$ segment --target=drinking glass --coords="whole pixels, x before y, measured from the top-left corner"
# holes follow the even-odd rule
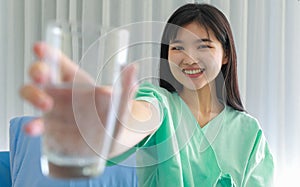
[[[54,99],[54,105],[52,110],[43,114],[43,118],[45,125],[45,130],[42,136],[42,146],[41,167],[44,175],[57,178],[83,178],[96,176],[101,174],[104,170],[115,132],[121,98],[122,88],[120,73],[127,60],[127,45],[129,38],[129,32],[124,29],[116,29],[108,34],[106,29],[95,24],[71,23],[52,22],[48,24],[46,32],[46,43],[53,48],[53,51],[47,55],[44,60],[50,67],[50,82],[42,88]],[[63,57],[60,55],[65,55],[68,59],[77,65],[76,73],[72,81],[65,82],[61,74],[62,65],[60,61]],[[99,87],[108,86],[112,91],[111,95],[103,95],[102,100],[110,103],[109,107],[103,109],[99,109],[99,103],[97,103],[95,93]],[[107,111],[100,114],[99,111]]]

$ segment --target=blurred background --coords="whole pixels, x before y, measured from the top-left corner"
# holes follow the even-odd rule
[[[165,22],[174,10],[185,3],[194,2],[213,4],[224,12],[231,24],[235,39],[238,56],[238,69],[240,89],[243,101],[248,112],[259,120],[264,131],[276,160],[278,173],[277,186],[289,186],[288,183],[295,184],[300,168],[300,151],[299,147],[300,139],[300,86],[298,82],[300,75],[298,71],[300,67],[300,0],[202,0],[197,1],[189,0],[50,0],[0,0],[0,115],[0,150],[9,150],[9,119],[18,116],[36,114],[33,108],[21,100],[18,93],[19,87],[29,80],[27,74],[28,68],[35,58],[32,52],[32,47],[35,42],[43,39],[47,23],[52,20],[89,22],[93,22],[113,28],[133,23],[147,21],[156,21]],[[150,52],[144,49],[145,54]],[[155,50],[152,55],[156,55]]]

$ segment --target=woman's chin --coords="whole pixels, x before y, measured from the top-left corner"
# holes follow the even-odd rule
[[[182,84],[184,88],[185,89],[192,90],[190,91],[195,91],[199,90],[203,88],[208,84],[206,83],[202,83],[196,82],[198,83],[188,82],[189,83],[183,82]]]

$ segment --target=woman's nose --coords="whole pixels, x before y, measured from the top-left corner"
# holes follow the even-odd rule
[[[183,63],[187,65],[191,65],[192,64],[197,63],[197,54],[194,52],[196,51],[190,50],[186,51],[184,54]]]

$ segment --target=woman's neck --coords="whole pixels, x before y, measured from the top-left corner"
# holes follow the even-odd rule
[[[180,97],[183,99],[190,109],[194,115],[201,127],[205,126],[208,122],[216,116],[222,111],[224,107],[220,102],[217,97],[216,88],[214,83],[210,83],[212,84],[208,84],[204,87],[198,90],[192,90],[185,88],[179,93]]]

